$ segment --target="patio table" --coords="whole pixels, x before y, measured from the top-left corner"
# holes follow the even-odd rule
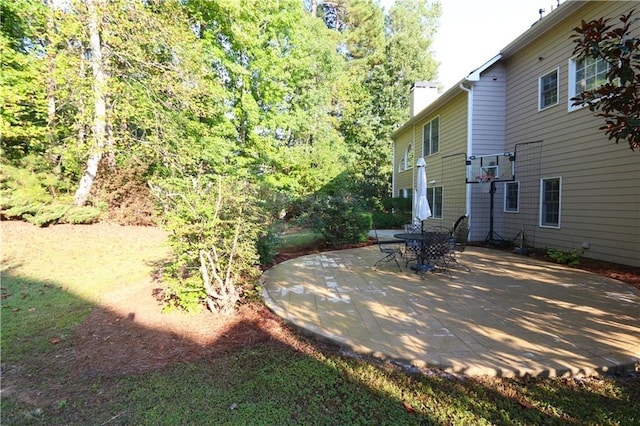
[[[435,265],[428,262],[431,258],[429,255],[429,247],[427,243],[432,244],[435,240],[438,233],[432,232],[427,232],[417,233],[404,233],[394,234],[394,238],[406,241],[420,241],[420,252],[418,256],[419,261],[416,265],[412,265],[410,268],[420,272],[430,271],[435,269]],[[428,263],[424,263],[426,259]]]

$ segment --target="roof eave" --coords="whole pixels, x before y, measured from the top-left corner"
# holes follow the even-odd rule
[[[457,83],[421,111],[392,133],[391,138],[395,140],[397,135],[412,127],[419,121],[431,114],[439,107],[451,99],[462,91],[460,85],[470,81],[472,83],[480,80],[481,74],[497,62],[507,58],[538,38],[555,25],[588,3],[588,1],[571,0],[567,0],[547,16],[535,22],[530,28],[509,44],[502,49],[498,54]]]
[[[564,19],[588,3],[589,1],[570,0],[561,4],[552,12],[543,18],[537,21],[526,31],[502,49],[500,52],[505,59],[510,56],[535,40]]]
[[[441,106],[445,104],[454,97],[462,90],[458,86],[465,81],[464,79],[442,94],[417,114],[411,118],[391,134],[391,137],[394,141],[397,135],[414,126],[418,122],[422,120],[430,114],[431,114]]]

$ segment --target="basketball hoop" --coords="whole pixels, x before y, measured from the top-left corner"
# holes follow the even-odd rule
[[[480,188],[481,192],[485,193],[489,193],[491,192],[492,182],[494,181],[495,177],[490,175],[479,175],[481,176],[476,176],[476,179],[480,186]]]

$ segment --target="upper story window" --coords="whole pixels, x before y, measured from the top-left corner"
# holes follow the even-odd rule
[[[584,91],[591,91],[603,85],[608,81],[607,76],[609,69],[609,64],[601,58],[585,57],[587,58],[572,58],[569,62],[569,110],[580,108],[580,106],[572,106],[571,98]]]
[[[423,126],[423,156],[427,156],[439,152],[439,116],[429,122]]]
[[[540,226],[543,227],[560,228],[561,196],[561,178],[557,178],[541,179],[540,202]]]
[[[400,172],[407,170],[411,168],[413,164],[413,159],[414,157],[412,144],[409,144],[404,152],[404,154],[399,163],[398,170]]]
[[[539,78],[539,111],[558,104],[559,82],[558,73],[558,69],[556,69],[551,72]]]

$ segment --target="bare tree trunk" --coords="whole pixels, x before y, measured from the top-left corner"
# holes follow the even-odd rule
[[[56,53],[53,39],[55,38],[55,11],[57,7],[57,1],[52,1],[49,5],[46,24],[46,52],[47,70],[46,87],[47,109],[47,138],[49,145],[49,149],[52,149],[57,142],[55,127],[56,121],[56,97],[55,62],[55,57]],[[56,165],[60,163],[60,158],[51,157],[51,159]]]
[[[115,148],[114,135],[113,133],[112,120],[107,119],[105,129],[106,133],[105,138],[106,136],[105,144],[106,142],[106,159],[108,167],[112,169],[116,167]],[[107,103],[107,109],[110,117],[113,117],[113,105],[107,97],[105,96]],[[106,76],[107,80],[109,80],[109,76],[107,73]]]
[[[84,97],[80,96],[78,100],[77,106],[79,113],[79,118],[75,123],[77,134],[78,142],[80,146],[84,146],[86,138],[86,124],[85,120],[86,114],[86,106]],[[81,43],[79,47],[80,51],[79,66],[78,73],[80,81],[86,77],[86,72],[85,63],[88,57],[84,44]]]
[[[91,62],[93,73],[93,85],[95,112],[93,127],[93,145],[89,155],[85,171],[80,181],[79,186],[75,194],[75,205],[80,206],[85,204],[96,177],[99,165],[102,158],[105,145],[106,133],[106,96],[105,77],[100,35],[100,29],[98,11],[99,4],[95,4],[100,0],[86,0],[88,10],[89,20],[88,26],[90,39],[91,53]]]

